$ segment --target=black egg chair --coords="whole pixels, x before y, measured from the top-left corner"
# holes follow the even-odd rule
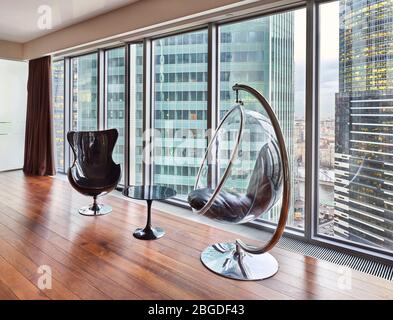
[[[276,245],[284,231],[290,205],[290,184],[289,163],[283,134],[280,127],[279,122],[272,108],[265,98],[256,90],[249,86],[237,84],[233,88],[237,97],[237,104],[226,113],[219,125],[214,136],[210,142],[198,173],[194,189],[188,196],[188,201],[194,212],[216,221],[233,224],[241,224],[253,221],[274,210],[279,217],[277,227],[269,241],[260,247],[249,246],[239,239],[232,243],[218,243],[210,246],[201,253],[201,261],[210,270],[222,276],[238,280],[259,280],[271,277],[278,271],[278,261],[268,252]],[[239,101],[239,91],[248,92],[247,101]],[[247,104],[251,105],[255,101],[258,110],[247,108]],[[277,208],[276,204],[281,197],[281,208]]]
[[[110,192],[117,186],[121,177],[121,167],[113,161],[112,156],[113,150],[118,138],[118,132],[115,128],[110,130],[98,131],[68,132],[67,139],[73,151],[74,157],[74,163],[68,171],[68,179],[73,188],[84,195],[93,197],[93,204],[80,208],[79,214],[89,216],[98,216],[110,213],[112,209],[110,206],[98,203],[97,198]]]

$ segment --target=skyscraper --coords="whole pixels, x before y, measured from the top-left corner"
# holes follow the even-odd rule
[[[393,1],[340,0],[340,41],[339,92],[336,96],[335,204],[334,235],[338,237],[388,249],[393,249],[393,97]]]
[[[294,190],[295,164],[293,135],[294,135],[294,50],[294,12],[289,12],[237,23],[225,25],[220,28],[221,47],[220,68],[221,75],[220,82],[220,105],[221,117],[234,104],[235,95],[231,87],[236,83],[244,83],[257,89],[268,99],[275,111],[280,122],[285,138],[291,166],[290,171],[293,175],[291,180],[292,190]],[[294,216],[295,192],[292,192],[291,210],[288,221],[291,226],[294,222]],[[260,108],[259,104],[246,96],[242,97],[248,108]],[[274,208],[268,215],[267,220],[277,222],[279,213],[278,208]]]
[[[154,146],[154,168],[153,177],[154,183],[173,187],[177,192],[179,197],[184,199],[192,189],[200,162],[207,145],[205,135],[207,127],[207,65],[208,59],[207,48],[208,38],[207,29],[160,39],[153,41],[153,52],[154,126],[155,131]]]

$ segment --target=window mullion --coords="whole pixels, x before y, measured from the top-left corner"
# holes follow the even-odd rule
[[[65,142],[64,153],[64,161],[65,173],[71,165],[71,150],[67,140],[67,133],[72,129],[71,120],[71,114],[72,114],[71,110],[72,106],[71,99],[71,78],[72,80],[71,71],[72,73],[71,66],[71,58],[65,58],[64,61],[64,138]]]
[[[307,39],[306,58],[306,108],[305,117],[306,127],[305,166],[305,236],[309,241],[314,235],[316,228],[317,219],[316,212],[318,212],[318,179],[319,175],[318,160],[318,147],[319,137],[318,127],[319,119],[317,99],[318,99],[317,90],[317,53],[317,10],[315,0],[308,0],[307,5],[307,24],[306,35]]]
[[[124,179],[124,185],[129,187],[130,183],[130,138],[131,140],[130,131],[130,114],[131,110],[130,93],[131,95],[130,88],[130,46],[128,43],[125,47],[125,73],[124,77],[125,85],[125,91],[124,98],[125,100],[124,119],[124,171],[123,175]],[[135,136],[131,138],[135,140]]]
[[[218,28],[215,23],[210,23],[208,27],[208,93],[207,116],[207,135],[208,141],[209,143],[217,126],[218,110],[218,101],[217,97],[218,87],[218,74],[217,76],[218,68],[218,60],[217,56],[218,48]],[[217,179],[217,168],[213,168],[216,170],[209,172],[208,179],[211,179],[213,181]]]

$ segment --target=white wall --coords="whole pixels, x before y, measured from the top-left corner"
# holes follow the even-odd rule
[[[25,124],[27,100],[27,88],[28,64],[24,62],[5,60],[0,60],[0,171],[19,169],[23,167],[24,142]]]

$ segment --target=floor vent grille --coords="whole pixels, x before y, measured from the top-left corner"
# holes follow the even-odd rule
[[[393,266],[369,260],[333,250],[331,249],[305,243],[301,241],[283,237],[280,241],[277,246],[281,248],[319,259],[334,263],[338,265],[345,266],[353,269],[362,272],[390,281],[393,281]]]

